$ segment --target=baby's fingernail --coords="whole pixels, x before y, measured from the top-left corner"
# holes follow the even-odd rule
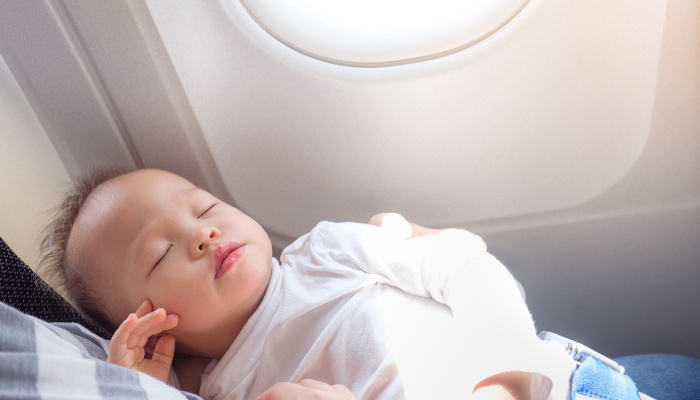
[[[165,317],[168,319],[175,319],[177,317],[176,314],[170,314]]]

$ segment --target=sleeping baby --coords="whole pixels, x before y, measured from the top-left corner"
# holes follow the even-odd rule
[[[272,257],[270,238],[255,220],[177,175],[165,171],[145,169],[124,173],[100,172],[78,183],[63,205],[46,242],[57,273],[78,307],[114,331],[109,361],[173,382],[208,399],[285,398],[272,396],[288,389],[325,388],[340,398],[381,399],[567,399],[570,376],[577,366],[561,346],[539,340],[530,314],[513,277],[501,263],[489,253],[480,237],[459,229],[434,230],[410,223],[397,214],[379,214],[366,224],[322,222],[283,251],[279,261]]]

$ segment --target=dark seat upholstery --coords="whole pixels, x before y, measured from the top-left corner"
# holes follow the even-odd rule
[[[81,313],[55,291],[21,260],[0,237],[0,301],[28,314],[48,322],[75,322],[80,324],[105,339],[111,338],[111,334],[105,329]]]

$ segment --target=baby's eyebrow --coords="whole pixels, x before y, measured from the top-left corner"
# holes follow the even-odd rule
[[[189,201],[196,193],[201,191],[203,190],[195,186],[184,190],[180,192],[176,193],[175,198],[174,200],[179,203],[185,203]]]
[[[134,237],[129,250],[129,258],[133,267],[139,269],[148,267],[151,255],[149,249],[145,244],[149,242],[152,238],[152,231],[151,227],[155,225],[155,221],[145,225],[144,225],[143,229]]]

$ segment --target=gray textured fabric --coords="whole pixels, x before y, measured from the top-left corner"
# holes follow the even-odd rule
[[[177,390],[144,374],[104,362],[108,342],[77,324],[50,324],[25,314],[3,303],[0,303],[0,399],[101,399],[143,399],[150,400],[163,399],[202,400],[199,396]]]
[[[35,324],[18,312],[5,312],[6,305],[0,303],[1,307],[0,312],[0,399],[40,399],[37,387],[38,358],[36,354],[36,345],[33,333]],[[12,334],[14,329],[20,334]]]

